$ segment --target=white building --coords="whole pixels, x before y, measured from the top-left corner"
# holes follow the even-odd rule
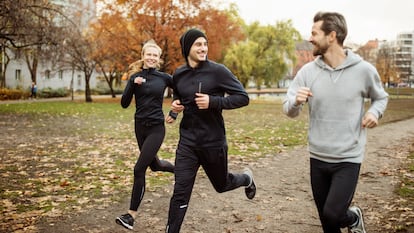
[[[85,83],[84,72],[70,69],[68,70],[59,70],[52,65],[50,61],[40,61],[37,68],[37,78],[36,83],[39,90],[46,88],[58,89],[59,88],[70,89],[72,86],[74,91],[85,90]],[[7,88],[16,88],[29,89],[32,84],[31,75],[26,62],[21,55],[8,49],[7,53],[10,58],[10,62],[8,63],[5,75],[6,85]],[[54,4],[58,5],[65,8],[65,13],[70,12],[70,10],[77,11],[82,10],[82,18],[77,18],[81,27],[86,27],[90,21],[94,19],[96,14],[96,6],[93,0],[49,0]],[[97,84],[97,78],[98,74],[94,71],[89,83],[91,88],[95,88]]]
[[[400,78],[403,83],[410,84],[414,85],[414,31],[409,32],[402,32],[397,35],[397,44],[398,48],[396,54],[396,66],[398,67],[400,74]]]
[[[59,70],[53,69],[50,65],[43,63],[39,63],[37,70],[37,78],[36,83],[39,90],[46,88],[57,89],[62,88],[70,90],[72,86],[74,91],[85,90],[85,80],[83,71],[71,70]],[[20,89],[29,89],[32,83],[31,76],[30,72],[24,59],[13,58],[15,59],[11,59],[7,67],[5,76],[6,78],[6,87],[13,89],[19,88]],[[94,72],[89,83],[91,88],[95,88],[97,84],[97,78],[98,74]],[[73,81],[73,86],[70,85]]]

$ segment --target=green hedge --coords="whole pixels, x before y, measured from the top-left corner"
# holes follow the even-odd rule
[[[47,98],[64,97],[69,96],[69,91],[63,88],[54,89],[47,87],[49,88],[44,88],[38,91],[37,93],[37,97],[43,98]]]
[[[96,95],[110,95],[111,93],[109,88],[93,88],[95,89],[91,89],[91,94]],[[117,96],[118,95],[123,93],[123,89],[115,88],[114,87],[114,92]]]

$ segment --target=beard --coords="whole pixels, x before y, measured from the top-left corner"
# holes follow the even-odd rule
[[[313,54],[315,56],[319,56],[319,55],[323,56],[327,51],[329,47],[328,45],[324,45],[316,44],[316,43],[312,45],[314,45]]]

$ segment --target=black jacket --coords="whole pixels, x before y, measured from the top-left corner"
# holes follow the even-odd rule
[[[224,122],[222,114],[222,109],[233,109],[242,107],[248,105],[249,101],[248,95],[239,81],[224,65],[207,60],[203,62],[196,68],[192,68],[186,64],[178,68],[173,75],[174,91],[174,99],[179,99],[184,106],[183,118],[180,124],[180,143],[191,146],[204,147],[213,147],[227,145]],[[209,95],[209,109],[199,110],[195,102],[195,94],[201,87],[201,93]]]
[[[151,68],[152,69],[145,69],[140,72],[133,74],[128,81],[122,96],[121,100],[121,104],[123,108],[127,108],[130,104],[132,100],[133,95],[135,95],[136,110],[135,115],[135,120],[145,124],[156,124],[164,122],[164,116],[162,108],[165,90],[167,86],[172,88],[172,79],[171,75],[167,74]],[[134,83],[134,79],[140,76],[146,79],[146,82],[139,85]]]

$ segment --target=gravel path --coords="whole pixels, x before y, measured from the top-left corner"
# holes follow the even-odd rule
[[[243,167],[248,166],[253,170],[258,189],[255,199],[249,201],[244,194],[244,189],[238,189],[230,192],[217,194],[201,169],[197,178],[189,208],[181,233],[241,233],[245,232],[282,233],[313,233],[322,232],[310,191],[309,176],[309,158],[306,148],[302,147],[290,151],[263,158],[256,162],[247,164],[235,158],[231,158],[230,170],[235,171],[242,171]],[[408,144],[414,136],[414,119],[408,120],[385,125],[369,130],[368,137],[367,155],[362,167],[360,179],[354,202],[363,209],[366,224],[367,232],[384,232],[385,227],[380,217],[389,211],[387,204],[389,200],[394,198],[393,193],[394,185],[399,177],[394,177],[400,161],[407,155],[403,152],[408,150]],[[129,203],[129,199],[121,203],[111,206],[104,206],[95,210],[86,210],[82,213],[56,218],[44,219],[38,226],[39,231],[43,233],[68,232],[131,232],[115,224],[114,218],[127,210]],[[133,232],[148,233],[164,232],[166,222],[169,202],[172,190],[172,184],[162,190],[154,192],[147,192],[140,210]],[[130,186],[125,191],[129,192]]]

